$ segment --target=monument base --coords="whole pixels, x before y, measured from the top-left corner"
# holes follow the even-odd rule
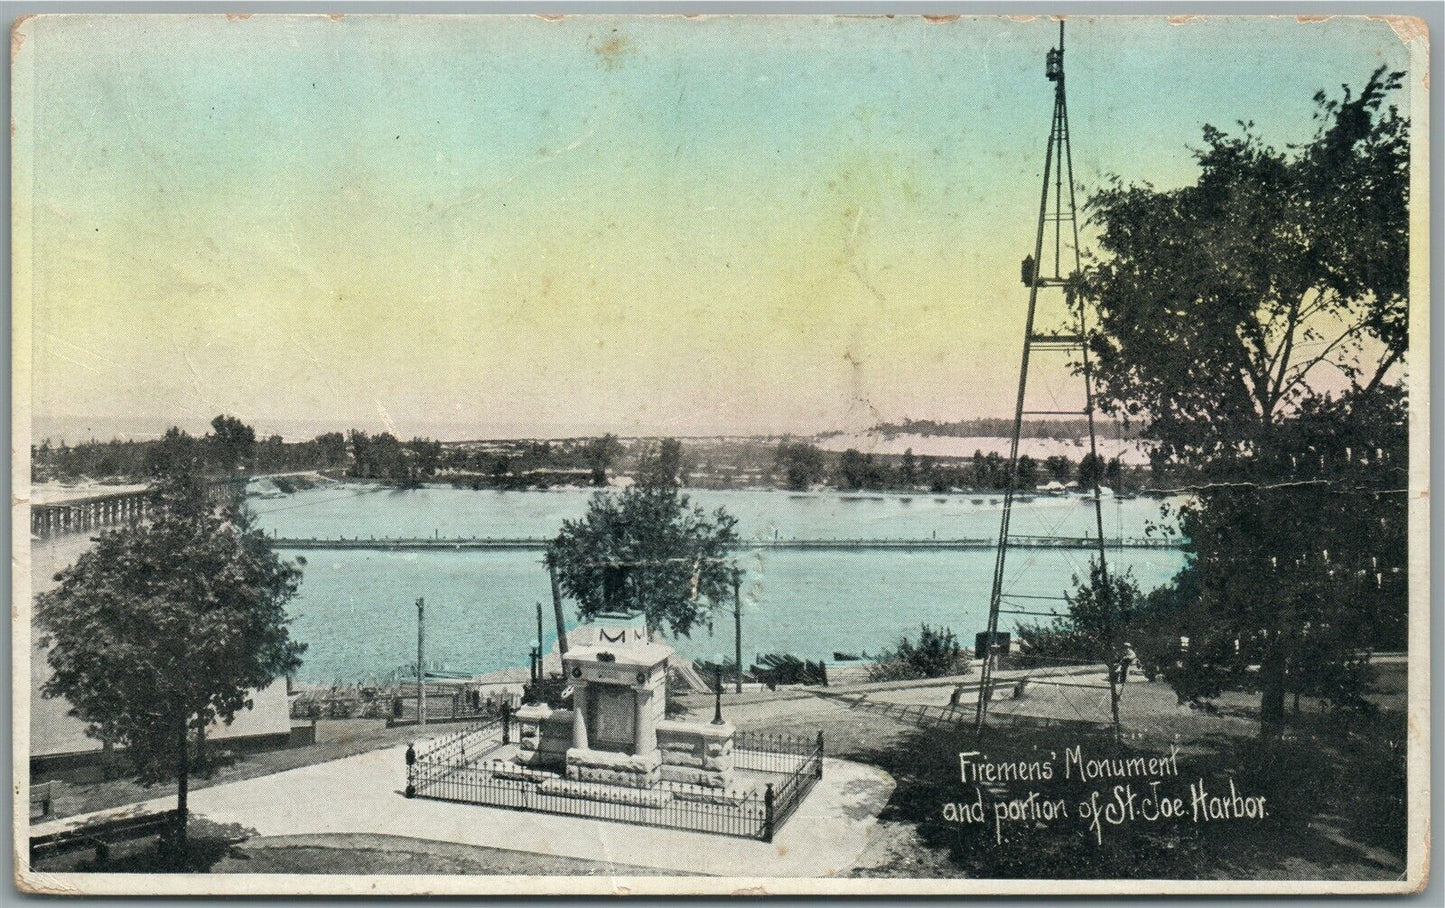
[[[639,755],[633,755],[575,747],[567,750],[565,775],[568,780],[599,783],[634,788],[650,788],[661,779],[662,755],[657,751]]]

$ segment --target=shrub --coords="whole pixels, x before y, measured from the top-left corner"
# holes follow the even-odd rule
[[[952,631],[948,627],[933,628],[925,623],[921,627],[920,635],[916,645],[906,636],[902,637],[895,649],[884,650],[878,662],[869,669],[870,680],[883,681],[934,678],[968,673],[970,662]]]

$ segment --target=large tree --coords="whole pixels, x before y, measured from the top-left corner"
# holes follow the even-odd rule
[[[215,417],[211,422],[213,434],[209,436],[218,466],[226,473],[252,466],[256,449],[256,435],[254,429],[237,418],[229,415],[222,414]]]
[[[1347,627],[1359,627],[1356,588],[1366,572],[1394,578],[1404,566],[1403,528],[1404,398],[1393,382],[1407,350],[1409,124],[1388,101],[1403,76],[1381,68],[1357,95],[1346,87],[1340,99],[1316,95],[1318,129],[1310,142],[1280,150],[1265,143],[1248,123],[1235,135],[1205,126],[1196,183],[1172,190],[1114,183],[1089,201],[1102,255],[1074,286],[1096,326],[1089,341],[1100,405],[1144,424],[1156,467],[1202,480],[1180,518],[1192,559],[1185,586],[1210,605],[1209,645],[1190,649],[1239,652],[1238,679],[1255,663],[1265,726],[1281,720],[1286,687],[1341,673],[1363,640],[1351,642]],[[1397,624],[1404,607],[1403,590],[1381,580],[1370,599],[1382,612],[1369,626]],[[1361,523],[1398,528],[1371,533]]]
[[[1272,428],[1316,392],[1312,379],[1321,368],[1338,370],[1344,379],[1373,390],[1405,354],[1408,265],[1408,123],[1386,99],[1404,74],[1378,70],[1357,97],[1346,88],[1343,101],[1316,96],[1320,128],[1311,143],[1281,151],[1266,144],[1247,123],[1238,136],[1205,126],[1197,183],[1173,190],[1115,183],[1090,199],[1091,221],[1100,227],[1101,260],[1085,271],[1080,284],[1100,328],[1089,338],[1094,376],[1105,409],[1147,419],[1149,437],[1171,455],[1192,458],[1230,456],[1268,445]]]
[[[304,645],[290,640],[285,606],[298,589],[300,570],[276,557],[264,533],[251,527],[239,501],[219,510],[212,505],[202,484],[189,476],[166,475],[155,484],[150,521],[99,535],[93,547],[55,577],[59,585],[37,597],[36,614],[52,675],[41,688],[44,697],[64,697],[92,737],[121,746],[144,783],[177,780],[180,854],[184,849],[189,777],[198,769],[199,739],[213,722],[229,722],[251,703],[249,694],[298,669]]]
[[[685,636],[715,605],[731,603],[735,569],[731,550],[737,542],[736,519],[720,508],[709,514],[671,486],[651,486],[594,495],[584,518],[565,521],[559,534],[550,545],[545,559],[556,573],[561,589],[577,603],[579,616],[584,621],[604,612],[624,610],[642,613],[650,630],[665,628]]]

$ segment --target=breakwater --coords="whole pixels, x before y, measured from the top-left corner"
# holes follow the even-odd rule
[[[529,537],[445,537],[437,536],[415,538],[362,537],[304,538],[273,536],[273,544],[277,549],[300,550],[463,551],[491,551],[544,550],[549,543],[548,539]],[[924,538],[772,539],[739,541],[738,550],[770,549],[800,551],[962,550],[994,549],[997,543],[992,538]],[[1090,550],[1096,547],[1098,540],[1087,536],[1011,536],[1011,547]],[[1183,544],[1176,538],[1126,537],[1104,539],[1105,547],[1111,549],[1179,549]]]

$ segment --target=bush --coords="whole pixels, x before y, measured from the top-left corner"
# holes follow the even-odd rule
[[[570,708],[571,696],[564,697],[563,693],[569,684],[568,679],[560,675],[556,675],[547,677],[535,682],[528,682],[523,688],[523,703],[544,703],[553,709]]]
[[[878,662],[869,669],[869,679],[876,681],[908,680],[966,674],[971,664],[951,629],[944,627],[935,629],[924,623],[916,646],[907,636],[901,638],[896,649],[884,650]]]

